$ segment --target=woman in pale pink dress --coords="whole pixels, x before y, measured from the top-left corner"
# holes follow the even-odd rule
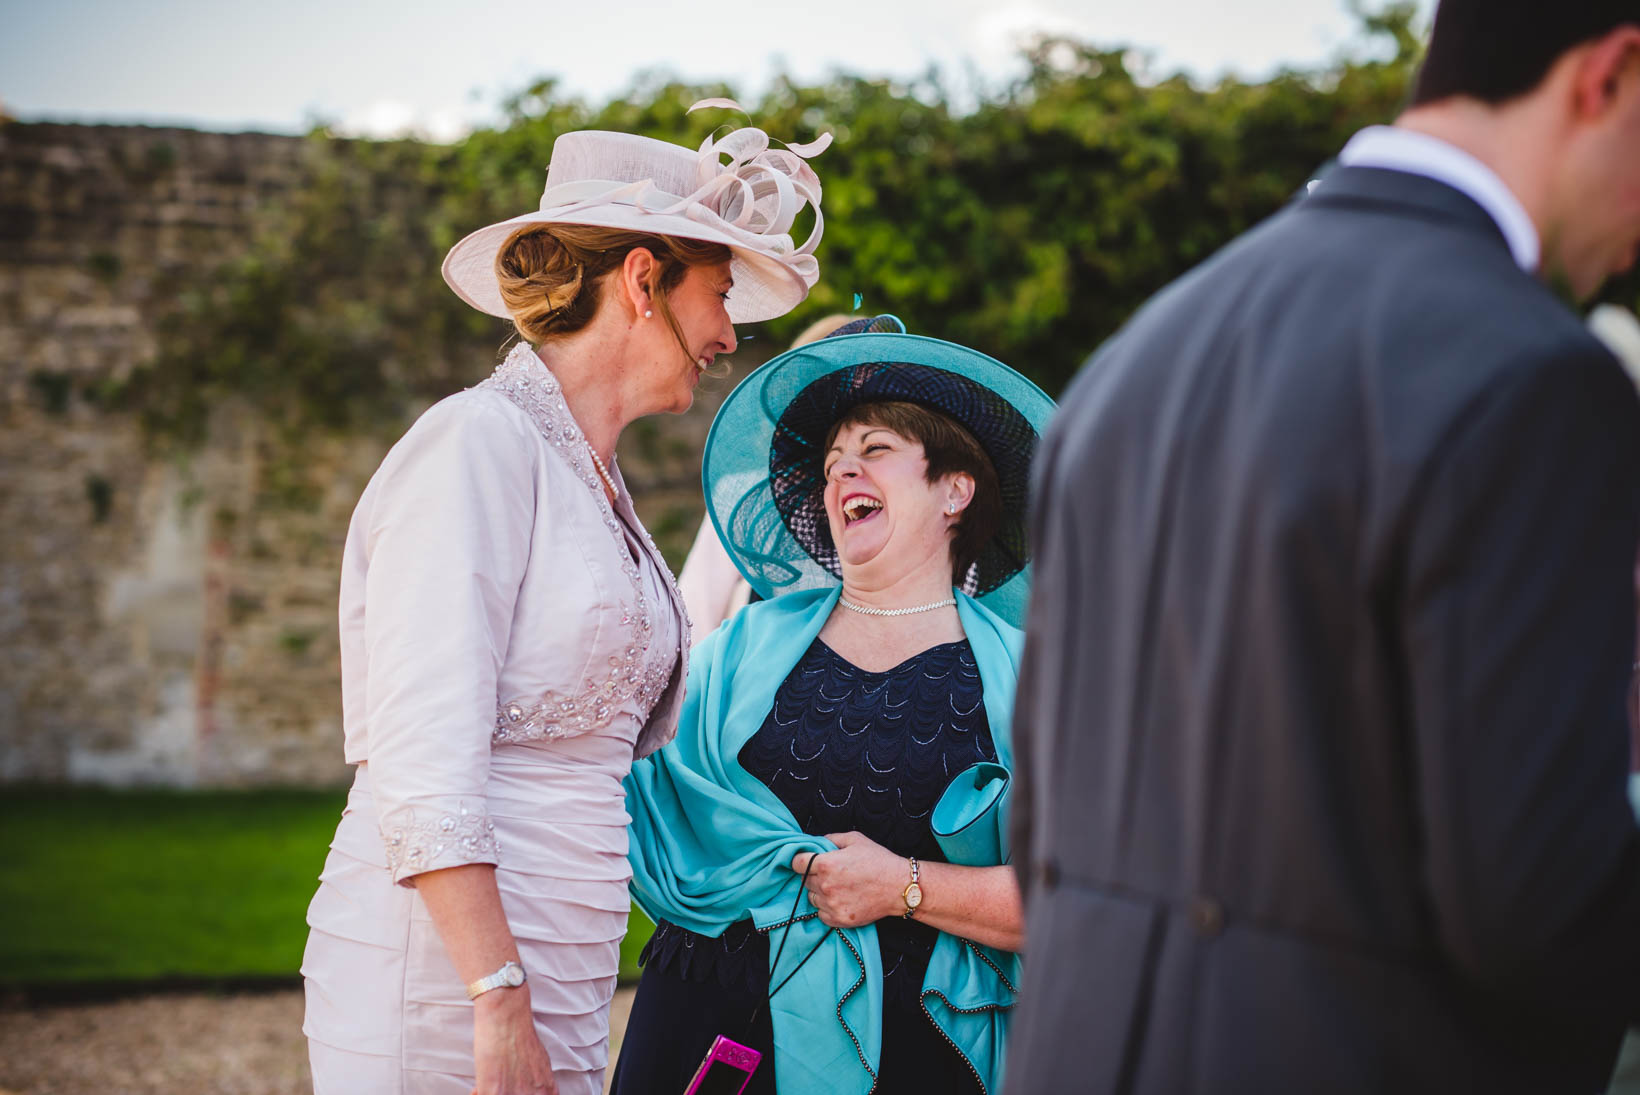
[[[674,582],[636,514],[613,457],[621,428],[642,415],[687,409],[701,371],[736,345],[732,323],[779,316],[801,301],[818,275],[811,244],[794,247],[788,231],[801,204],[819,202],[819,184],[802,159],[820,147],[771,151],[760,131],[741,129],[700,152],[621,133],[575,132],[557,140],[540,211],[477,231],[452,249],[443,272],[459,296],[484,312],[512,319],[522,339],[488,380],[429,409],[390,452],[361,497],[345,544],[340,607],[346,756],[358,772],[309,912],[306,1024],[316,1095],[596,1094],[607,1062],[607,1018],[628,911],[627,819],[621,784],[632,762],[672,736],[684,676],[688,626]]]

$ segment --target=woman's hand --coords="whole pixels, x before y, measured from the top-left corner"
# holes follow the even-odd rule
[[[813,860],[807,883],[809,897],[823,923],[835,927],[853,928],[904,913],[903,891],[910,880],[909,860],[895,854],[858,832],[826,835],[838,850],[824,853],[799,852],[792,860],[792,869],[801,875]]]
[[[535,1030],[527,987],[495,989],[480,996],[474,1002],[474,1049],[476,1080],[472,1095],[558,1095],[549,1057]]]
[[[799,852],[792,861],[792,869],[800,874],[813,858],[806,888],[822,922],[833,927],[852,928],[905,914],[904,891],[910,880],[909,861],[891,852],[858,832],[828,835],[839,850],[821,853]],[[918,922],[976,943],[1014,952],[1023,950],[1024,917],[1017,876],[1012,866],[966,867],[940,862],[920,862],[921,901],[916,916]]]

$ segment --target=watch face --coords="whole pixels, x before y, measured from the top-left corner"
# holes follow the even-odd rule
[[[518,964],[508,964],[503,974],[505,982],[509,987],[516,987],[524,983],[525,977],[523,969]]]
[[[919,907],[922,899],[922,892],[918,883],[913,882],[909,884],[904,893],[904,899],[907,906],[913,909]]]

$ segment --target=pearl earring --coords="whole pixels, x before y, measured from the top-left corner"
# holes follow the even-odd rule
[[[644,315],[645,320],[653,317],[653,310],[645,310]]]

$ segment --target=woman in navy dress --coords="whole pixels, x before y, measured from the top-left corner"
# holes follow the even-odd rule
[[[743,702],[684,717],[679,746],[630,781],[636,895],[658,917],[613,1082],[616,1093],[681,1092],[719,1034],[764,1053],[746,1092],[866,1091],[994,1091],[1001,1055],[945,1019],[957,993],[936,950],[943,935],[995,989],[995,1001],[965,1013],[991,1013],[981,1042],[1002,1037],[1024,923],[1012,867],[951,865],[929,822],[953,778],[982,762],[1006,761],[1006,715],[1018,652],[1017,629],[972,594],[1015,616],[1023,602],[1023,500],[1037,428],[1052,404],[1023,378],[973,351],[899,333],[893,317],[881,317],[775,359],[730,398],[709,441],[706,468],[709,509],[731,554],[758,592],[777,596],[744,609],[699,655],[705,677],[691,676],[685,707],[762,684],[773,696],[750,720]],[[767,873],[790,888],[807,871],[807,915],[831,929],[873,928],[877,964],[858,963],[876,995],[867,1021],[847,1012],[858,993],[845,950],[840,998],[786,980],[812,947],[853,936],[837,932],[818,941],[784,937],[788,927],[720,895],[711,857],[724,872]],[[716,778],[756,799],[810,849],[749,858],[774,864],[746,871],[742,824],[674,800],[678,787]],[[1038,397],[1023,412],[980,380],[946,368],[956,362],[994,367]],[[666,847],[684,826],[694,827],[694,859],[682,864],[642,850]],[[698,737],[716,737],[728,766],[692,761]],[[746,445],[743,417],[760,408],[769,432]],[[830,1057],[811,1034],[835,1029],[847,1038]],[[765,478],[748,477],[738,465],[759,446]],[[695,899],[708,889],[714,913],[701,917]],[[799,1037],[792,1011],[806,1013],[810,1034]]]

